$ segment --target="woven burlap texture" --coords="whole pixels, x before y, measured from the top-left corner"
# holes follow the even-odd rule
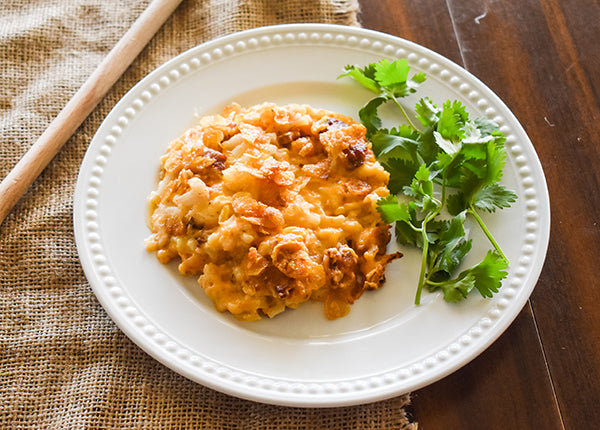
[[[233,398],[191,382],[156,361],[131,342],[113,323],[94,296],[80,266],[73,234],[73,194],[78,170],[91,137],[112,107],[133,85],[160,64],[195,45],[232,32],[265,25],[298,22],[317,22],[356,25],[357,0],[188,0],[183,3],[29,190],[0,227],[0,428],[31,429],[127,428],[228,429],[414,429],[406,417],[407,395],[363,406],[325,409],[306,409],[271,406]],[[0,2],[0,179],[4,176],[42,132],[146,6],[147,0],[122,2],[115,0],[17,0]]]

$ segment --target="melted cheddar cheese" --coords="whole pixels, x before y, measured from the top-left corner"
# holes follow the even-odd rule
[[[249,108],[231,105],[218,115],[201,118],[199,124],[171,143],[161,162],[158,187],[149,197],[151,235],[145,242],[146,249],[155,253],[162,264],[179,257],[181,274],[199,276],[198,282],[220,312],[228,311],[240,320],[257,320],[264,316],[271,317],[312,299],[323,301],[326,318],[333,319],[347,315],[351,305],[364,291],[378,289],[383,282],[385,265],[400,254],[385,254],[390,237],[389,226],[382,221],[376,209],[376,200],[387,195],[388,174],[375,159],[370,143],[365,138],[365,128],[348,117],[303,105],[280,106],[267,103]]]

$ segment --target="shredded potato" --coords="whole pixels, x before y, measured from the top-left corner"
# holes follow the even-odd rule
[[[382,221],[376,209],[377,199],[387,195],[388,174],[376,161],[369,142],[365,138],[365,128],[348,117],[303,105],[280,106],[266,103],[246,109],[234,104],[227,107],[222,114],[202,118],[199,124],[171,143],[166,154],[162,157],[158,188],[149,197],[149,224],[152,234],[145,242],[146,250],[155,253],[162,264],[178,257],[181,274],[199,276],[198,282],[220,312],[228,311],[240,320],[258,320],[264,316],[273,317],[288,308],[295,308],[309,300],[322,300],[327,318],[334,319],[347,315],[351,304],[367,290],[378,289],[384,281],[385,265],[401,254],[385,254],[390,237],[389,226]]]

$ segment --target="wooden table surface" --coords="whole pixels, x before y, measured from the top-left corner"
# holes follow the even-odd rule
[[[552,218],[550,243],[545,264],[532,296],[516,320],[498,340],[477,358],[457,372],[413,394],[413,414],[422,429],[600,429],[600,282],[596,273],[600,262],[600,10],[600,0],[362,0],[360,18],[363,27],[402,37],[431,49],[462,66],[479,78],[503,100],[524,126],[542,163],[549,188]]]

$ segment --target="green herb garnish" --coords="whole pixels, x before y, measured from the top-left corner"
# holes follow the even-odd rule
[[[385,59],[362,68],[347,65],[341,77],[349,76],[376,94],[359,112],[359,116],[366,129],[377,159],[390,174],[390,196],[378,200],[378,209],[384,221],[395,224],[395,233],[399,243],[420,248],[423,252],[415,303],[419,304],[423,288],[442,291],[446,301],[455,302],[465,298],[474,287],[484,297],[491,297],[500,288],[502,279],[507,276],[508,260],[480,216],[481,211],[493,212],[510,206],[517,198],[516,193],[499,184],[506,157],[504,146],[505,138],[496,124],[484,117],[471,120],[462,102],[448,100],[439,107],[429,98],[421,98],[414,108],[415,116],[412,120],[399,99],[415,93],[426,79],[425,73],[416,73],[409,78],[410,66],[405,59],[392,61]],[[472,246],[463,226],[468,216],[474,219],[489,240],[493,247],[479,264],[455,274]],[[377,110],[388,101],[398,107],[402,116],[402,124],[392,129],[385,129]]]

